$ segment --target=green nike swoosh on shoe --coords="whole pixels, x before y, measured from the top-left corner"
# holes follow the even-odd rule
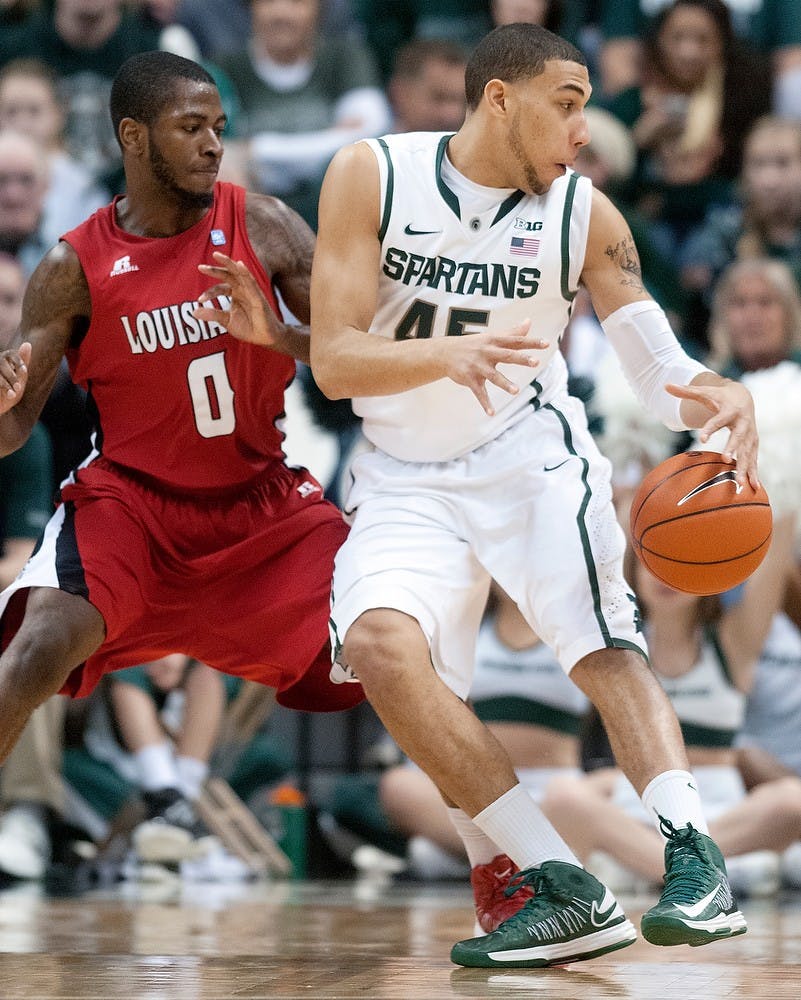
[[[589,873],[578,866],[558,861],[548,861],[539,866],[523,870],[514,877],[507,892],[510,896],[524,886],[533,887],[534,895],[515,913],[490,934],[457,942],[452,948],[451,959],[455,964],[470,967],[541,967],[567,964],[592,958],[627,946],[636,940],[636,931],[609,890]]]
[[[745,933],[748,925],[733,898],[727,877],[725,862],[718,847],[710,837],[695,830],[691,824],[678,828],[660,816],[661,829],[666,837],[665,856],[665,886],[658,903],[644,914],[641,925],[643,936],[652,944],[667,946],[682,944],[698,946]]]

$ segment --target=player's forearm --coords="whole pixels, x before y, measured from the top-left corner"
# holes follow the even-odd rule
[[[308,365],[310,360],[310,327],[288,324],[284,324],[280,335],[272,349],[289,356]]]
[[[0,458],[8,455],[19,449],[28,439],[32,427],[27,420],[20,419],[21,413],[15,408],[0,416]]]
[[[340,333],[317,336],[313,330],[311,344],[311,366],[317,383],[323,393],[330,399],[390,395],[403,392],[445,377],[447,372],[443,357],[448,346],[445,338],[395,341],[351,328]]]

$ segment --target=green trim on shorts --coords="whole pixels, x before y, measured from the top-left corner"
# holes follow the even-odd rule
[[[588,481],[589,461],[577,453],[573,445],[572,432],[566,417],[551,403],[546,403],[543,408],[553,412],[562,425],[565,447],[571,455],[579,459],[582,465],[582,479],[585,489],[585,495],[576,517],[576,521],[585,557],[585,565],[592,594],[595,618],[607,649],[616,645],[603,614],[598,578],[586,525],[584,519],[592,494]]]

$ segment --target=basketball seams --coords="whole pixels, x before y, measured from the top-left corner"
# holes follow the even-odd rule
[[[702,461],[696,462],[690,465],[684,465],[659,479],[642,498],[636,510],[632,512],[631,518],[632,528],[637,529],[636,521],[650,497],[666,483],[675,478],[691,470],[700,469],[707,466],[717,468],[721,465],[721,461],[711,461],[706,458]],[[693,452],[685,452],[673,457],[673,459],[693,455]],[[642,484],[648,481],[647,475]],[[744,506],[742,505],[729,505],[733,506]]]
[[[645,476],[632,502],[629,521],[631,542],[637,556],[656,577],[675,589],[696,594],[722,593],[748,578],[764,558],[772,536],[772,513],[769,500],[762,486],[756,490],[736,484],[733,465],[716,452],[690,451],[675,455],[661,463]]]
[[[646,556],[650,555],[664,561],[684,566],[700,566],[705,567],[719,565],[723,566],[736,561],[749,558],[753,556],[769,544],[772,536],[772,531],[762,542],[753,548],[747,551],[736,554],[723,559],[700,561],[693,561],[665,555],[655,550],[642,546],[642,551]]]

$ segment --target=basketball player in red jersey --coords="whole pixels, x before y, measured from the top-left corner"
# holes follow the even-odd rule
[[[199,65],[169,53],[149,51],[123,64],[112,87],[110,110],[123,154],[127,193],[71,231],[45,256],[30,280],[16,345],[0,354],[0,449],[5,455],[23,444],[40,414],[65,352],[75,381],[86,387],[95,421],[94,452],[62,485],[60,504],[24,572],[0,597],[4,651],[0,663],[0,760],[5,758],[33,709],[56,691],[86,696],[104,672],[180,651],[223,670],[277,688],[279,702],[312,711],[351,707],[363,698],[360,684],[332,684],[328,621],[333,558],[348,529],[309,471],[286,467],[276,421],[284,411],[284,389],[294,375],[294,358],[308,360],[308,329],[283,323],[274,288],[301,323],[309,322],[308,295],[314,236],[303,221],[278,200],[217,181],[225,120],[215,82]],[[234,297],[238,269],[231,259],[247,263],[271,309],[268,334],[258,345],[236,339],[247,332]],[[223,281],[198,305],[211,277]],[[226,316],[226,328],[208,316]]]

